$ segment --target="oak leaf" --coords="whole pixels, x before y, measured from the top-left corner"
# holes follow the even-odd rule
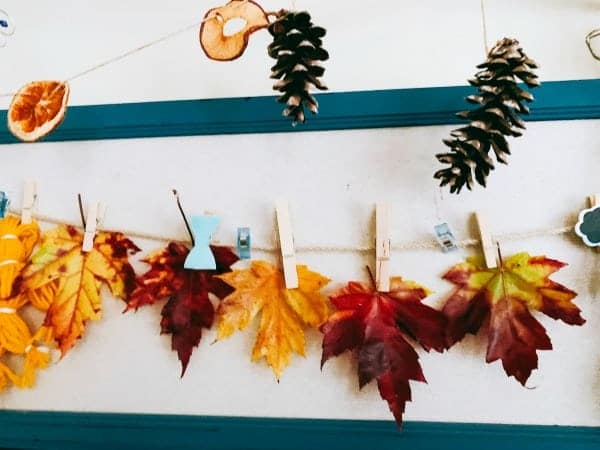
[[[319,327],[328,318],[328,307],[326,299],[319,291],[330,281],[318,273],[309,270],[307,266],[297,265],[299,288],[286,290],[283,273],[278,269],[265,261],[253,261],[249,269],[237,270],[219,277],[236,290],[221,302],[217,310],[218,329],[217,341],[228,337],[237,330],[244,330],[261,311],[261,318],[258,332],[252,353],[252,360],[256,361],[264,357],[278,380],[290,362],[293,352],[305,357],[305,344],[304,325],[315,328]]]
[[[329,298],[337,310],[321,328],[324,334],[321,367],[330,358],[341,354],[348,350],[354,351],[358,362],[359,388],[376,379],[381,397],[386,400],[398,426],[401,426],[406,402],[411,401],[410,380],[426,382],[416,351],[405,337],[415,340],[427,351],[434,349],[441,352],[446,348],[445,333],[446,319],[441,313],[421,302],[428,295],[428,291],[414,282],[406,281],[399,277],[391,277],[390,282],[390,292],[377,292],[367,285],[357,282],[350,282],[342,290]]]
[[[77,340],[82,337],[87,320],[97,320],[101,319],[102,305],[100,295],[100,289],[103,284],[108,285],[113,295],[124,300],[135,285],[135,273],[129,262],[129,256],[139,251],[133,242],[120,233],[112,232],[98,232],[95,237],[93,249],[87,253],[82,252],[83,234],[74,227],[66,225],[59,226],[43,234],[39,250],[33,255],[31,263],[23,273],[22,289],[25,293],[30,292],[33,298],[38,298],[39,291],[44,293],[47,308],[44,326],[49,328],[63,356],[75,345]]]
[[[137,286],[130,296],[128,302],[128,309],[135,309],[164,299],[168,299],[162,311],[161,330],[162,334],[170,334],[172,339],[172,349],[177,351],[182,367],[181,377],[185,374],[193,349],[199,345],[203,328],[210,329],[214,319],[214,308],[209,297],[210,293],[221,299],[233,291],[228,285],[215,276],[230,271],[232,266],[239,258],[227,247],[210,246],[216,262],[217,270],[189,270],[184,268],[184,263],[190,250],[185,244],[171,242],[164,248],[148,256],[144,261],[150,265],[150,269],[136,280]]]
[[[530,311],[535,310],[571,325],[582,325],[586,321],[581,317],[579,308],[571,301],[578,295],[564,286],[547,278],[567,264],[541,256],[531,256],[526,253],[519,253],[507,259],[496,269],[487,269],[482,259],[472,258],[453,267],[443,276],[458,287],[444,305],[443,312],[449,320],[447,334],[448,346],[460,341],[467,333],[476,334],[489,316],[488,343],[486,362],[490,363],[500,359],[508,376],[513,376],[524,386],[532,371],[538,367],[537,350],[552,350],[552,345],[544,327],[533,317]]]

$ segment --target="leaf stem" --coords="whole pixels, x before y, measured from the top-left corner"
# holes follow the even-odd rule
[[[504,267],[503,262],[503,260],[500,245],[498,241],[496,242],[498,258],[501,268],[503,268]]]
[[[373,288],[376,292],[377,288],[376,281],[370,266],[367,265],[365,266],[369,276]]]
[[[84,230],[86,227],[86,222],[83,205],[82,197],[81,193],[78,193],[77,196],[78,200],[78,204],[80,213],[81,220]]]
[[[172,191],[176,199],[177,205],[180,212],[184,221],[185,225],[190,237],[193,247],[195,244],[195,240],[192,231],[185,213],[182,207],[180,200],[179,195],[176,189],[173,189]]]

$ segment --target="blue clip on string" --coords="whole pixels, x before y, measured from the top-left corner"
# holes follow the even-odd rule
[[[241,260],[246,260],[251,259],[251,241],[250,228],[246,227],[238,227],[237,242],[237,247],[238,255]]]
[[[1,191],[0,192],[0,218],[4,218],[7,212],[8,206],[9,204],[9,200],[5,192]]]

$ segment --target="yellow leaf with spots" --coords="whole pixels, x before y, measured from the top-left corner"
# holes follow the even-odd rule
[[[120,233],[108,232],[101,232],[96,235],[93,248],[88,254],[81,251],[83,234],[72,226],[61,225],[43,234],[40,249],[33,255],[31,264],[23,274],[22,289],[38,301],[43,297],[47,308],[44,326],[50,329],[63,355],[74,346],[76,342],[83,334],[87,320],[100,320],[102,307],[99,289],[104,284],[108,285],[115,297],[125,300],[135,286],[135,273],[129,262],[129,255],[140,251],[133,242]]]
[[[261,311],[261,317],[258,333],[251,357],[255,361],[264,357],[278,379],[289,364],[293,353],[305,356],[305,345],[304,326],[317,328],[328,319],[328,308],[326,298],[319,292],[330,280],[302,265],[297,266],[299,285],[298,289],[286,289],[283,273],[271,264],[263,261],[253,261],[249,269],[233,271],[218,277],[234,288],[234,292],[225,298],[219,305],[217,312],[218,329],[217,340],[228,337],[236,331],[245,329]]]

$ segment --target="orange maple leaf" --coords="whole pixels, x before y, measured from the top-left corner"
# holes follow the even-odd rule
[[[305,346],[304,325],[317,328],[328,319],[327,299],[319,292],[330,280],[302,265],[297,266],[299,285],[298,289],[286,289],[282,272],[272,265],[263,261],[253,261],[250,268],[245,270],[236,270],[218,277],[234,288],[234,292],[228,296],[220,303],[217,311],[218,329],[217,340],[228,337],[236,331],[245,329],[252,321],[258,313],[262,312],[258,333],[252,353],[252,359],[257,360],[264,357],[278,379],[289,364],[293,353],[305,356]]]

